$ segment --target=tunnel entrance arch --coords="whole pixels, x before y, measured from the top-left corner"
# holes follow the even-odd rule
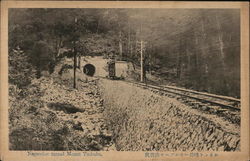
[[[87,75],[88,76],[92,76],[90,77],[94,76],[96,70],[94,65],[92,64],[87,64],[83,66],[83,73]]]

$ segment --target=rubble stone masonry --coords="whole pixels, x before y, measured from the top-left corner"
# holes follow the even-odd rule
[[[203,113],[181,103],[177,99],[158,95],[146,89],[139,88],[121,81],[101,80],[100,84],[104,101],[104,105],[106,109],[106,119],[108,122],[110,127],[113,131],[117,150],[142,150],[185,151],[191,151],[195,150],[202,151],[240,151],[240,129],[237,125],[231,124],[222,118],[215,115]]]

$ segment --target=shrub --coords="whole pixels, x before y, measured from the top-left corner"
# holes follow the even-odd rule
[[[20,51],[10,51],[9,56],[9,73],[8,75],[9,79],[9,83],[17,85],[20,88],[24,87],[30,84],[32,79],[35,77],[36,70],[32,69],[32,65],[28,60],[28,54],[24,52]]]

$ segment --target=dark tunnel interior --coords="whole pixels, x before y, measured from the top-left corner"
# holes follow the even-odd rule
[[[91,64],[86,64],[85,66],[84,64],[83,70],[84,74],[88,75],[89,76],[94,76],[95,72],[95,66]]]

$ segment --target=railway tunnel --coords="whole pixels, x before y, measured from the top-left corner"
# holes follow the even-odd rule
[[[94,76],[95,72],[95,70],[96,70],[94,65],[92,64],[87,64],[83,66],[83,73],[87,75],[88,76]]]
[[[109,73],[108,74],[108,69],[107,65],[108,59],[103,59],[102,57],[98,56],[94,57],[85,57],[85,59],[81,59],[81,64],[83,64],[82,68],[81,69],[84,74],[88,76],[106,77]],[[116,61],[115,64],[115,75],[118,77],[127,77],[127,74],[130,69],[129,68],[129,63],[124,61]]]

